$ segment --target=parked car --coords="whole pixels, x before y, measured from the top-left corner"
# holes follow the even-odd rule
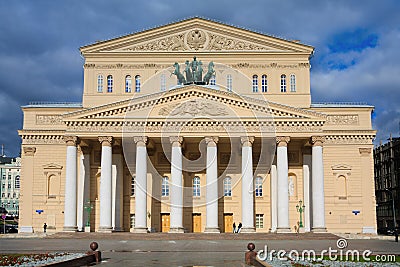
[[[378,228],[377,230],[378,234],[387,235],[394,235],[395,233],[395,229],[392,227],[381,227],[383,228]],[[397,233],[400,233],[400,227],[396,227]]]

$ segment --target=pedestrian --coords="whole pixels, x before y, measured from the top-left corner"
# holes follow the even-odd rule
[[[45,222],[43,226],[44,233],[46,233],[47,225]]]
[[[242,227],[242,223],[240,222],[238,226],[237,234],[238,233],[240,233]]]
[[[233,233],[236,233],[236,225],[234,221],[233,226]]]

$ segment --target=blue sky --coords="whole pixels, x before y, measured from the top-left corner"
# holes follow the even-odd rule
[[[20,107],[31,101],[81,101],[83,82],[83,61],[78,48],[99,40],[104,40],[194,16],[200,16],[259,31],[271,35],[288,39],[297,39],[304,43],[315,47],[315,54],[311,61],[311,86],[313,102],[336,101],[366,102],[375,106],[373,125],[378,132],[376,142],[385,141],[391,132],[395,136],[399,136],[400,110],[400,15],[400,1],[392,0],[375,1],[375,0],[352,1],[346,0],[327,1],[301,0],[275,0],[184,1],[180,0],[169,1],[155,0],[138,1],[118,0],[111,1],[97,0],[42,0],[30,1],[0,0],[0,144],[5,144],[5,151],[8,156],[17,156],[20,150],[20,139],[16,131],[22,128],[22,113]]]

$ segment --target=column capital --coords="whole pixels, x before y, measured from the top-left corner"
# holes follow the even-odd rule
[[[110,146],[111,148],[113,141],[113,137],[111,136],[99,136],[98,139],[102,146]]]
[[[139,146],[145,147],[148,141],[148,140],[147,136],[138,136],[134,137],[134,141],[138,147]]]
[[[78,137],[76,136],[71,136],[65,135],[67,136],[63,136],[63,140],[65,141],[67,146],[76,146],[78,143]]]
[[[242,146],[243,147],[252,147],[252,145],[254,141],[254,137],[252,136],[244,136],[240,137],[240,138]]]
[[[278,147],[284,146],[286,147],[290,141],[290,137],[288,136],[277,136],[276,138],[276,142]]]
[[[323,146],[323,144],[325,141],[325,136],[312,136],[310,139],[311,144],[314,146]]]
[[[183,142],[183,137],[179,136],[170,136],[169,139],[173,147],[181,147],[181,146]]]
[[[25,156],[34,156],[34,155],[36,151],[36,147],[23,147],[23,151]]]
[[[216,146],[219,140],[219,138],[214,136],[210,136],[212,137],[205,137],[205,141],[208,147],[209,146]]]

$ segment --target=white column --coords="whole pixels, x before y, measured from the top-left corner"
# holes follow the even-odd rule
[[[123,209],[123,176],[122,171],[123,173],[123,168],[122,155],[120,150],[118,147],[117,151],[113,150],[114,154],[112,156],[112,227],[114,231],[122,231]]]
[[[220,231],[218,224],[218,170],[217,153],[217,149],[218,137],[206,137],[205,139],[207,146],[206,184],[206,223],[205,232],[210,233],[219,233]]]
[[[289,219],[289,209],[288,176],[288,164],[287,147],[289,140],[290,142],[290,137],[277,137],[277,159],[278,189],[278,204],[277,233],[285,233],[290,232]]]
[[[134,141],[136,144],[136,177],[135,200],[135,233],[147,233],[147,150],[146,145],[147,141],[147,137],[143,136],[144,137],[134,137]]]
[[[73,232],[77,231],[77,146],[76,148],[77,141],[77,137],[73,136],[64,136],[64,141],[66,141],[67,149],[66,162],[65,193],[64,222],[64,226],[63,231],[69,232]]]
[[[102,146],[101,159],[101,166],[100,189],[100,220],[99,227],[98,231],[110,233],[112,230],[112,137],[99,137],[98,139]]]
[[[305,208],[304,209],[304,214],[303,212],[304,220],[304,228],[305,232],[310,232],[311,228],[311,216],[310,188],[310,179],[311,155],[307,154],[303,154],[303,184],[304,200],[303,198]]]
[[[81,146],[81,150],[82,152],[80,156],[80,171],[78,189],[78,195],[77,202],[78,200],[77,209],[77,222],[78,230],[83,231],[87,223],[88,216],[87,211],[84,207],[87,205],[87,201],[90,201],[90,152],[89,147]]]
[[[278,202],[278,194],[277,190],[278,190],[277,170],[276,165],[272,165],[271,168],[270,174],[271,180],[271,232],[276,232],[277,228],[277,214]]]
[[[183,141],[182,137],[175,136],[169,138],[172,145],[171,158],[171,172],[170,195],[171,204],[170,213],[170,232],[179,233],[184,233],[183,222],[183,192],[182,169],[182,150],[181,146]]]
[[[326,232],[325,219],[325,210],[324,187],[324,179],[323,156],[323,150],[322,146],[325,139],[323,136],[314,136],[311,138],[312,148],[312,217],[313,215],[312,230],[314,232]]]
[[[242,226],[241,233],[248,233],[255,232],[254,221],[254,205],[253,207],[254,199],[253,169],[252,150],[252,144],[254,141],[254,137],[241,137],[242,151]]]

